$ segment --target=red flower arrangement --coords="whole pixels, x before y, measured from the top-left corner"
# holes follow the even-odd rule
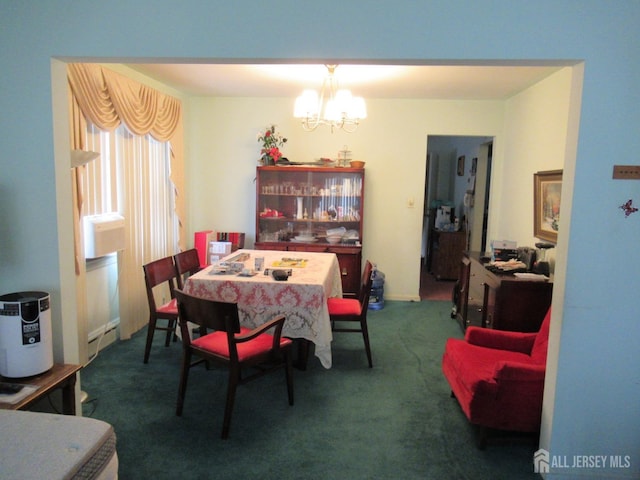
[[[287,138],[283,137],[280,133],[276,132],[275,125],[272,125],[264,131],[259,133],[257,140],[262,143],[262,147],[260,151],[261,155],[261,162],[265,165],[273,165],[282,157],[282,153],[279,149],[287,142]]]

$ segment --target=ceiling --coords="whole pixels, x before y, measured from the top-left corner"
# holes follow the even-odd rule
[[[561,69],[564,65],[388,65],[343,64],[336,67],[335,74],[340,86],[351,89],[354,94],[368,98],[405,98],[482,100],[509,98]],[[149,64],[126,64],[139,72],[187,94],[197,96],[239,97],[296,97],[305,88],[320,88],[327,73],[325,65],[296,64]]]

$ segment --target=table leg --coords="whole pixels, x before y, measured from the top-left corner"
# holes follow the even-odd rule
[[[303,338],[298,338],[294,340],[297,344],[298,350],[298,354],[297,359],[294,364],[294,367],[300,370],[305,371],[307,367],[309,353],[311,348],[311,341]]]
[[[63,414],[68,415],[76,415],[75,387],[76,381],[76,375],[75,373],[67,379],[62,387],[62,406]]]

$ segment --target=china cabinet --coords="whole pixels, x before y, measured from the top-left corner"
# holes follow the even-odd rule
[[[256,249],[292,251],[329,252],[337,254],[342,276],[343,290],[346,294],[357,294],[359,289],[362,258],[363,205],[364,197],[364,169],[332,167],[294,166],[257,166],[256,187]]]

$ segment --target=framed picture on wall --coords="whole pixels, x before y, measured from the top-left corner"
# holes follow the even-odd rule
[[[560,221],[560,216],[562,181],[562,170],[554,170],[550,171],[540,171],[534,174],[534,236],[540,239],[555,243],[557,242],[557,237]]]
[[[457,174],[458,176],[462,176],[464,175],[465,161],[465,156],[463,155],[464,156],[459,156],[457,160]]]

